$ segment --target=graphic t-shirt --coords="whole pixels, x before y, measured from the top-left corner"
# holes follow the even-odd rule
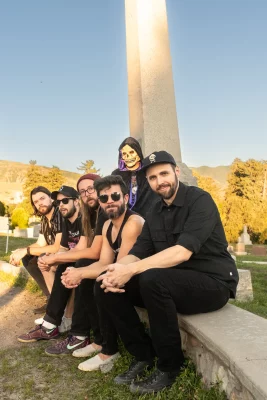
[[[62,247],[71,249],[75,248],[79,241],[81,236],[85,236],[82,227],[81,216],[79,215],[76,220],[72,223],[68,220],[70,219],[63,218],[62,235],[61,242],[60,244]]]

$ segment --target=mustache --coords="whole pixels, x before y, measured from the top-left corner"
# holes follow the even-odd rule
[[[170,185],[168,184],[161,184],[163,185],[159,185],[156,189],[156,190],[160,190],[162,188],[170,187]]]

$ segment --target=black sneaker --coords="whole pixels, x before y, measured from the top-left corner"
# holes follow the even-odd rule
[[[114,382],[117,384],[130,384],[133,380],[137,378],[137,376],[142,376],[146,370],[148,370],[152,369],[154,365],[154,361],[153,360],[147,361],[141,361],[133,360],[129,367],[129,369],[123,373],[115,377]]]
[[[179,375],[179,371],[175,372],[166,372],[156,369],[150,376],[142,381],[132,382],[130,386],[130,392],[133,393],[143,395],[141,394],[151,393],[155,393],[160,391],[166,388],[171,386],[175,381],[177,376]]]

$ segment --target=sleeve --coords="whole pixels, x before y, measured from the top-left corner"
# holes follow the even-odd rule
[[[153,243],[148,225],[147,220],[144,224],[143,228],[140,235],[138,236],[137,240],[132,248],[129,252],[129,254],[131,254],[139,258],[139,259],[143,259],[153,255],[154,253],[155,255],[155,251]]]
[[[95,236],[100,235],[102,235],[103,226],[104,224],[108,219],[102,211],[100,209],[99,213],[96,226],[95,231]]]
[[[62,247],[66,248],[70,247],[68,245],[68,235],[66,223],[63,218],[62,221],[62,235],[60,245]]]
[[[184,226],[183,232],[182,232],[177,241],[176,244],[182,246],[196,254],[199,252],[202,246],[211,235],[218,220],[219,216],[217,208],[212,198],[208,193],[204,193],[196,199],[191,208],[189,208],[189,214]]]

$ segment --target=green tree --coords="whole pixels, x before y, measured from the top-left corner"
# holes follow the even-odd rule
[[[44,177],[45,185],[51,191],[55,191],[59,189],[65,182],[65,179],[63,175],[61,170],[56,166],[53,165],[51,169],[49,170],[48,174]]]
[[[98,174],[100,171],[100,169],[96,169],[94,165],[94,161],[92,160],[86,160],[86,161],[81,163],[80,167],[76,168],[81,171],[85,174],[90,173],[94,173]]]
[[[11,219],[12,224],[15,228],[17,226],[20,228],[26,228],[28,225],[29,215],[26,210],[22,207],[18,207],[13,211]]]
[[[0,201],[0,216],[4,216],[5,214],[5,207],[4,203]]]
[[[31,163],[32,159],[31,161],[26,174],[25,180],[23,184],[23,193],[24,199],[21,205],[27,212],[28,214],[32,214],[33,210],[31,205],[30,196],[31,191],[36,187],[44,184],[45,179],[41,172],[40,167],[33,163]]]

